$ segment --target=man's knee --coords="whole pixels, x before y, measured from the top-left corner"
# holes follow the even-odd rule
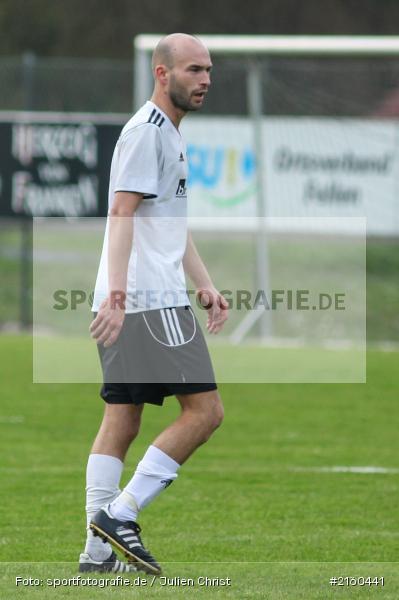
[[[223,406],[218,390],[214,390],[216,391],[212,393],[213,395],[211,404],[207,406],[207,418],[211,432],[215,431],[222,424],[224,416],[224,410]]]
[[[125,440],[127,442],[133,441],[139,432],[141,423],[141,417],[143,406],[123,405],[117,405],[107,404],[103,422],[103,428],[117,438]]]
[[[207,426],[205,429],[205,433],[204,440],[206,442],[220,426],[222,424],[223,418],[223,414],[221,414],[219,408],[216,413],[216,411],[215,411],[208,421]]]
[[[219,396],[218,394],[218,398],[215,404],[211,414],[211,423],[212,429],[213,431],[217,429],[222,424],[224,417],[224,410],[223,405]]]
[[[139,432],[141,423],[141,415],[137,415],[139,416],[136,416],[130,421],[125,425],[125,434],[127,438],[131,441],[133,441],[137,436]]]
[[[204,395],[195,397],[194,401],[182,405],[183,411],[190,414],[193,419],[195,419],[198,424],[198,428],[202,431],[203,435],[202,443],[206,442],[217,428],[221,425],[224,417],[224,412],[223,405],[218,392],[214,391],[205,393]]]

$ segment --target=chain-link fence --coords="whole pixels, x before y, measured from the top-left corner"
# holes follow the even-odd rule
[[[29,53],[19,57],[0,58],[0,110],[23,110],[126,113],[131,111],[132,103],[132,69],[130,61],[116,60],[104,60],[61,58],[43,58]]]
[[[363,59],[275,58],[260,61],[263,74],[263,112],[269,115],[313,116],[399,116],[399,60],[384,57]],[[29,53],[19,57],[0,57],[0,110],[31,110],[129,113],[132,109],[133,71],[131,61],[123,60],[60,58],[45,58]],[[245,85],[248,60],[242,57],[226,58],[214,56],[213,83],[202,114],[228,114],[233,115],[248,114]]]

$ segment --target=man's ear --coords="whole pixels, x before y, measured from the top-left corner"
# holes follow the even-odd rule
[[[162,64],[155,66],[154,72],[155,78],[155,79],[161,83],[162,85],[166,85],[168,81],[168,76],[169,72],[166,66]]]

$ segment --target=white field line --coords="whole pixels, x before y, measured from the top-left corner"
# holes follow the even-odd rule
[[[44,473],[47,475],[53,475],[69,473],[84,474],[84,466],[78,467],[70,467],[63,465],[64,466],[55,467],[47,465],[39,466],[24,466],[21,464],[20,466],[12,467],[4,467],[0,466],[0,474],[6,474],[10,475],[22,473],[26,472],[39,474]]]
[[[263,474],[268,473],[272,474],[299,473],[323,473],[327,474],[336,473],[372,474],[399,474],[399,468],[372,466],[333,466],[305,467],[289,465],[262,465],[261,467],[248,464],[248,465],[235,466],[231,469],[235,472],[254,474]],[[209,464],[206,471],[210,474],[219,474],[223,472],[223,468],[215,464]],[[191,465],[190,470],[191,473],[203,472],[203,466]],[[189,478],[191,475],[186,474]]]
[[[328,473],[345,473],[368,474],[399,474],[399,468],[392,468],[373,466],[327,466],[325,467],[292,467],[288,470],[296,472]]]
[[[4,416],[0,415],[0,424],[20,424],[24,422],[25,421],[25,417],[21,415],[8,416]]]
[[[399,468],[394,468],[370,466],[341,466],[319,467],[264,467],[260,468],[248,466],[240,469],[234,468],[234,472],[259,473],[280,473],[284,472],[301,473],[339,473],[372,474],[399,474]],[[0,466],[0,473],[6,473],[10,474],[22,472],[30,472],[51,474],[66,473],[84,473],[84,466],[78,466],[69,467],[64,465],[55,467],[47,465],[39,466],[21,466],[12,467],[4,467]],[[218,466],[209,465],[206,472],[219,474],[223,469]],[[203,467],[198,467],[193,464],[190,468],[191,473],[203,472]]]
[[[395,352],[399,351],[399,342],[386,340],[384,341],[370,341],[358,342],[348,339],[336,340],[330,339],[310,341],[302,338],[291,338],[287,337],[281,338],[274,336],[269,338],[261,340],[256,338],[250,337],[241,342],[237,347],[242,348],[288,349],[316,349],[342,351],[363,351],[365,352],[369,350],[385,352]],[[218,338],[212,339],[212,346],[229,345],[228,339],[222,335]]]

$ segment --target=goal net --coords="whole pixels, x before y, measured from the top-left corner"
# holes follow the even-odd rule
[[[211,89],[201,113],[188,116],[182,127],[187,140],[190,164],[189,197],[191,223],[198,244],[207,259],[219,287],[232,291],[233,314],[225,333],[233,344],[258,338],[275,344],[287,342],[325,345],[365,344],[365,236],[391,241],[399,236],[399,204],[397,199],[399,86],[399,38],[343,37],[199,36],[209,48],[214,66]],[[288,296],[302,289],[325,293],[332,298],[344,288],[352,290],[351,305],[341,312],[289,306]],[[139,36],[135,41],[136,106],[142,103],[152,85],[149,63],[152,50],[159,36]],[[272,309],[264,311],[243,300],[256,297],[263,290]]]

